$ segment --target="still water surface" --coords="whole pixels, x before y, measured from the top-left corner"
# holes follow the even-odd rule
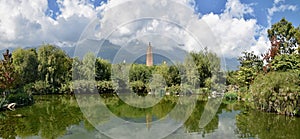
[[[59,138],[68,138],[72,139],[76,138],[80,139],[85,138],[110,138],[100,132],[86,119],[78,105],[75,97],[69,96],[63,96],[54,95],[50,96],[35,96],[36,101],[34,105],[17,109],[16,111],[4,111],[0,112],[0,138]],[[204,128],[200,128],[199,123],[206,102],[202,101],[197,101],[190,117],[184,122],[182,126],[165,138],[170,139],[176,138],[180,139],[187,138],[203,138],[207,139],[224,138],[256,138],[267,139],[282,138],[295,139],[300,138],[300,118],[292,117],[288,117],[255,111],[250,110],[246,111],[242,103],[222,103],[217,111],[217,114],[212,119]],[[146,109],[135,108],[127,105],[119,99],[112,97],[107,97],[105,102],[107,106],[114,115],[128,121],[140,123],[144,123],[149,130],[155,128],[151,122],[164,118],[175,105],[178,100],[176,97],[167,97],[162,100],[159,105]],[[106,118],[98,119],[100,124],[105,124],[110,120],[110,116]],[[121,134],[123,129],[117,129],[120,131],[113,131],[117,134]],[[173,117],[176,120],[181,118]],[[92,107],[89,111],[93,111]],[[158,129],[161,130],[168,130],[166,129]],[[24,117],[19,117],[21,115]]]

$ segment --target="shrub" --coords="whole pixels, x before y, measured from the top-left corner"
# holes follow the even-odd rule
[[[141,81],[133,81],[135,82],[131,82],[130,85],[133,92],[139,94],[147,94],[148,92],[147,86]]]
[[[33,85],[32,87],[34,87],[30,89],[30,88],[29,84],[27,87],[26,85],[26,89],[27,89],[31,90],[33,94],[46,94],[50,92],[51,92],[50,84],[48,82],[44,81],[36,81]]]
[[[73,83],[72,82],[69,82],[61,84],[61,87],[59,89],[59,93],[68,94],[73,94],[74,92],[73,87]]]
[[[170,93],[170,95],[174,95],[180,93],[181,91],[181,86],[179,85],[173,85],[169,87],[166,87],[166,91]]]
[[[110,93],[114,93],[115,92],[114,89],[112,81],[101,81],[97,82],[97,88],[99,93],[101,94]]]
[[[72,83],[73,92],[79,94],[83,94],[98,93],[98,91],[96,89],[97,85],[96,87],[96,83],[95,81],[85,80],[77,80]]]
[[[225,101],[226,100],[231,100],[229,101],[233,100],[237,100],[238,98],[238,96],[236,92],[233,92],[231,91],[224,94]]]
[[[271,72],[265,75],[259,75],[255,80],[253,84],[250,89],[253,96],[254,103],[257,109],[264,110],[262,111],[275,112],[280,114],[295,115],[299,115],[299,103],[300,103],[299,99],[300,85],[299,87],[300,81],[298,74],[297,74],[293,72]]]

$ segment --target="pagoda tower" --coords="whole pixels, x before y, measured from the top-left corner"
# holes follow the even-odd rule
[[[146,61],[146,65],[148,66],[153,66],[153,60],[152,47],[150,41],[149,44],[147,51]]]

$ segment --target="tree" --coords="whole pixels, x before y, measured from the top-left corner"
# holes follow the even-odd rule
[[[96,59],[95,68],[95,79],[98,81],[109,81],[111,76],[111,65],[108,61],[103,59],[98,58]]]
[[[19,86],[23,86],[23,85],[31,83],[36,81],[38,76],[37,74],[38,72],[38,62],[36,50],[32,48],[33,49],[27,49],[27,50],[19,48],[14,51],[12,56],[13,60],[13,66],[14,66],[16,71],[19,75],[20,82]]]
[[[211,85],[215,84],[220,77],[219,78],[220,68],[220,60],[216,54],[208,51],[206,47],[205,50],[200,52],[191,52],[187,58],[186,57],[185,66],[187,68],[185,72],[189,74],[192,74],[198,78],[196,79],[191,79],[194,77],[190,76],[189,78],[191,78],[188,80],[194,80],[191,82],[197,82],[196,86],[203,87],[211,88]],[[194,73],[193,68],[196,69],[197,73]]]
[[[55,93],[61,86],[61,85],[71,80],[71,75],[69,71],[71,70],[72,66],[72,62],[68,56],[60,49],[52,45],[42,45],[38,50],[38,60],[39,64],[38,66],[39,78],[40,80],[50,84],[51,88],[50,92]]]
[[[243,56],[239,57],[238,61],[239,60],[241,65],[239,70],[237,74],[237,78],[239,86],[244,87],[242,86],[247,86],[248,89],[250,85],[253,81],[257,75],[262,69],[263,65],[263,61],[258,57],[260,56],[255,55],[253,51],[251,53],[247,52],[243,52]]]
[[[271,29],[268,30],[268,36],[272,44],[277,44],[278,42],[279,46],[278,53],[281,54],[291,54],[296,50],[299,45],[300,42],[299,33],[300,32],[299,28],[295,28],[292,24],[293,23],[289,22],[284,18],[279,21],[279,22],[272,25]]]
[[[17,72],[15,72],[15,68],[14,67],[10,62],[6,62],[0,61],[0,89],[3,91],[10,91],[10,89],[13,89],[16,85],[18,81],[18,78],[19,76]]]
[[[96,58],[94,54],[95,53],[90,52],[86,54],[85,53],[85,57],[84,55],[82,62],[82,65],[80,69],[81,75],[82,73],[82,78],[80,79],[90,80],[94,80],[95,78],[95,66]]]
[[[168,86],[176,85],[180,85],[181,83],[181,78],[179,69],[175,65],[171,65],[169,68],[168,73],[169,73],[168,80],[167,82]]]
[[[294,54],[287,55],[289,54],[282,54],[277,56],[273,59],[271,63],[272,67],[273,70],[276,71],[287,71],[291,70],[293,71],[298,70],[299,72],[300,68],[300,55],[298,54],[292,53]]]
[[[136,81],[140,81],[144,83],[144,84],[148,83],[151,77],[151,71],[150,67],[145,66],[147,65],[137,64],[132,64],[130,69],[129,72],[129,81],[131,82]]]
[[[300,49],[299,45],[300,43],[300,28],[295,28],[292,24],[292,23],[283,18],[279,22],[272,25],[271,29],[268,30],[268,36],[271,43],[271,47],[266,53],[262,55],[267,64],[264,68],[265,73],[266,72],[272,70],[272,60],[278,55],[289,55],[294,53],[298,53],[299,55]]]

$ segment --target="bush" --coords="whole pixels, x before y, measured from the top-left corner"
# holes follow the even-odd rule
[[[237,100],[238,98],[238,94],[235,92],[228,92],[224,94],[225,101],[226,99],[228,101],[229,99],[229,101],[233,100]]]
[[[72,83],[73,92],[79,94],[83,94],[98,93],[98,91],[96,89],[97,86],[95,85],[98,84],[94,81],[84,80],[77,80]]]
[[[115,93],[112,81],[101,81],[97,82],[97,88],[99,93],[102,94],[111,93]]]
[[[68,94],[73,94],[74,92],[73,87],[73,83],[72,82],[68,82],[60,85],[62,86],[59,88],[59,93]]]
[[[275,112],[279,114],[294,115],[299,115],[300,102],[299,100],[300,86],[299,87],[300,82],[299,75],[293,72],[272,72],[265,75],[259,75],[255,80],[253,84],[250,89],[253,96],[254,103],[257,109],[270,112]]]
[[[44,81],[36,81],[33,85],[33,86],[30,85],[32,84],[26,85],[26,89],[28,89],[25,91],[30,91],[28,90],[32,91],[32,94],[46,94],[50,92],[51,92],[52,88],[51,90],[50,85],[48,82]],[[34,88],[31,88],[32,86]]]
[[[181,86],[179,85],[173,85],[171,86],[166,88],[166,91],[170,93],[170,95],[174,95],[180,93],[181,91]]]
[[[29,94],[30,94],[34,93],[36,89],[35,88],[35,83],[30,83],[23,86],[23,92]]]
[[[148,92],[147,86],[141,81],[133,81],[135,82],[131,82],[130,85],[133,92],[139,94],[147,94]]]

